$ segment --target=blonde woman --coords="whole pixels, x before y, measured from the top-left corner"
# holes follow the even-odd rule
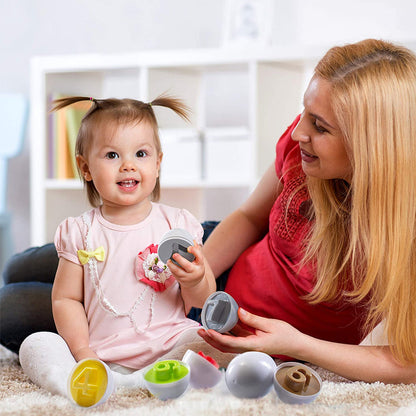
[[[266,173],[247,202],[218,226],[204,246],[204,251],[216,277],[233,264],[225,289],[239,302],[240,325],[230,335],[222,335],[212,331],[199,330],[199,334],[210,344],[224,351],[235,352],[254,350],[307,361],[354,380],[406,383],[416,383],[416,56],[408,50],[383,41],[367,40],[330,49],[317,66],[304,96],[304,111],[277,143],[276,162]],[[364,337],[382,321],[387,345],[362,345]]]

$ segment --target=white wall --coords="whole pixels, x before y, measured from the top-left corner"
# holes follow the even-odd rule
[[[29,93],[29,62],[32,55],[41,55],[92,52],[106,53],[150,49],[171,49],[217,47],[221,46],[225,5],[226,0],[10,0],[0,0],[0,91]],[[404,42],[413,42],[416,38],[416,27],[414,20],[416,5],[412,0],[351,0],[347,2],[332,0],[273,0],[275,8],[272,40],[274,44],[291,44],[302,43],[308,45],[321,44],[329,46],[370,36]],[[15,252],[28,248],[29,242],[29,138],[26,138],[24,152],[9,163],[9,182],[8,205],[13,214],[12,226]]]
[[[29,64],[31,56],[72,53],[109,53],[149,49],[194,48],[215,47],[220,43],[222,28],[223,0],[217,0],[77,0],[0,0],[0,91],[9,92],[20,92],[29,96]],[[21,251],[29,246],[29,138],[27,136],[23,153],[9,162],[9,177],[8,206],[12,214],[13,252]]]
[[[414,0],[356,0],[348,1],[326,0],[295,0],[297,4],[297,23],[298,29],[297,34],[299,42],[306,44],[317,44],[321,43],[330,45],[334,43],[354,41],[369,37],[382,38],[388,40],[404,41],[416,39],[416,30],[415,19],[416,4]]]

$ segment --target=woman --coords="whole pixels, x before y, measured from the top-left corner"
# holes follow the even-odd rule
[[[211,330],[198,332],[207,342],[223,351],[234,352],[257,350],[273,355],[285,355],[312,363],[354,380],[406,383],[416,382],[416,279],[416,172],[416,57],[410,51],[382,41],[366,40],[355,44],[332,48],[318,64],[304,97],[304,111],[277,143],[276,164],[270,168],[246,203],[221,223],[206,242],[204,251],[216,277],[233,264],[225,290],[233,296],[242,308],[238,314],[243,325],[232,331],[237,336],[221,335]],[[389,346],[357,345],[382,320]]]

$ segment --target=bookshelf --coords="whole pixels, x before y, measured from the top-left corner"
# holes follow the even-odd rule
[[[187,208],[200,220],[220,220],[243,202],[274,158],[275,141],[300,110],[303,91],[311,68],[321,54],[321,50],[285,48],[262,50],[234,51],[219,49],[152,51],[117,54],[94,54],[33,57],[31,61],[31,118],[30,122],[31,198],[31,245],[40,245],[52,241],[56,227],[65,217],[78,215],[90,207],[79,179],[58,178],[51,171],[51,136],[49,107],[51,96],[55,94],[92,96],[98,98],[116,97],[123,98],[129,97],[149,101],[160,93],[167,92],[183,99],[192,110],[191,123],[186,123],[168,110],[156,108],[164,154],[161,173],[161,202]]]

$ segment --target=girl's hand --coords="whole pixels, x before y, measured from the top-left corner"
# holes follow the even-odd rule
[[[194,241],[194,245],[189,247],[188,248],[188,252],[193,254],[196,258],[191,262],[189,261],[177,253],[173,254],[173,258],[180,266],[180,267],[170,260],[168,260],[167,265],[174,276],[181,286],[183,288],[191,288],[199,284],[203,279],[205,275],[205,264],[201,246]]]
[[[89,347],[83,347],[73,353],[73,355],[77,362],[87,358],[91,359],[92,358],[99,359],[99,358],[95,352]]]
[[[254,332],[247,331],[237,324],[232,331],[233,335],[227,334],[221,334],[213,330],[199,329],[198,333],[206,342],[223,352],[241,353],[247,351],[257,351],[272,355],[277,355],[275,354],[294,356],[296,355],[296,347],[301,342],[302,334],[289,324],[283,321],[261,317],[250,313],[239,307],[238,314],[241,322],[252,328]]]

